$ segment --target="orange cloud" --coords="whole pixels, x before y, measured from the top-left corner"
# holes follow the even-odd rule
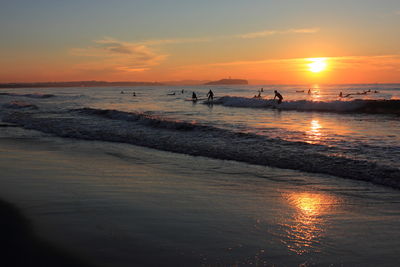
[[[293,33],[298,34],[309,34],[316,33],[320,31],[320,28],[305,28],[301,29],[292,29],[280,31],[278,30],[268,30],[256,32],[254,32],[238,35],[236,37],[245,39],[258,38],[274,35],[279,34],[289,34]]]
[[[75,48],[70,51],[72,55],[76,56],[93,58],[90,60],[85,61],[75,66],[79,69],[89,71],[112,71],[110,72],[121,71],[134,72],[147,71],[152,67],[158,65],[166,59],[167,55],[159,53],[148,45],[137,43],[124,42],[110,38],[107,38],[95,41],[95,45],[85,48]]]

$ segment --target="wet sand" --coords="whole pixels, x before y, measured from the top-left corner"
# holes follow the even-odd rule
[[[1,239],[0,246],[1,254],[0,265],[10,267],[19,267],[54,266],[65,267],[69,266],[84,267],[89,267],[94,266],[79,259],[75,256],[69,254],[58,247],[43,240],[36,236],[29,221],[25,218],[17,208],[9,203],[0,200],[0,233]]]
[[[25,220],[18,232],[30,242],[18,242],[32,245],[21,248],[17,247],[13,251],[23,251],[27,256],[20,258],[28,258],[33,254],[38,262],[47,260],[42,266],[61,266],[58,262],[65,262],[69,266],[85,266],[73,263],[77,256],[97,265],[117,267],[144,266],[255,266],[299,266],[396,266],[398,261],[400,230],[399,193],[395,190],[363,182],[232,162],[176,154],[116,143],[83,141],[21,134],[19,138],[0,139],[0,163],[2,171],[0,178],[0,195],[6,200],[16,204],[32,223],[34,236]],[[53,247],[63,247],[68,255]]]

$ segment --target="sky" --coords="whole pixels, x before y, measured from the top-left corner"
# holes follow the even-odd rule
[[[0,12],[0,82],[78,81],[83,80],[124,81],[143,81],[216,80],[229,77],[246,79],[253,83],[298,84],[325,83],[400,83],[400,0],[338,0],[334,1],[318,0],[122,0],[107,1],[103,0],[82,1],[40,0],[31,1],[14,0],[2,2]],[[314,67],[322,61],[320,68]]]

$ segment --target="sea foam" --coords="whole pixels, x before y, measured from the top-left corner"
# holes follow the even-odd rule
[[[33,129],[63,137],[77,138],[91,140],[118,142],[144,146],[156,149],[198,156],[202,156],[225,160],[232,160],[260,165],[333,175],[341,177],[368,181],[400,188],[400,169],[361,160],[352,159],[340,156],[330,156],[319,153],[321,147],[303,142],[294,142],[270,138],[251,133],[240,133],[201,124],[171,120],[141,113],[87,108],[60,113],[36,114],[32,113],[14,112],[4,117],[3,121],[16,124],[28,129]]]
[[[214,101],[213,104],[219,104],[224,106],[233,107],[262,108],[274,108],[282,110],[312,111],[337,112],[369,113],[377,113],[400,114],[400,100],[363,100],[341,101],[340,100],[327,102],[319,101],[300,100],[294,101],[285,101],[279,104],[274,100],[269,99],[269,100],[264,99],[226,96],[224,96]]]

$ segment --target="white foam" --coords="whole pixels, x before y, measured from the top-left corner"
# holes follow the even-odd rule
[[[319,173],[323,173],[347,178],[364,180],[400,188],[400,169],[374,164],[361,160],[355,160],[337,156],[330,156],[319,154],[320,147],[301,142],[291,142],[248,133],[238,133],[209,126],[204,126],[185,122],[173,121],[136,113],[130,113],[110,110],[88,109],[82,109],[66,113],[50,113],[46,116],[43,112],[38,116],[31,113],[13,113],[4,117],[4,121],[20,125],[28,129],[32,129],[65,137],[127,143],[149,147],[157,149],[198,156],[202,156],[220,159],[240,161],[255,164]]]

